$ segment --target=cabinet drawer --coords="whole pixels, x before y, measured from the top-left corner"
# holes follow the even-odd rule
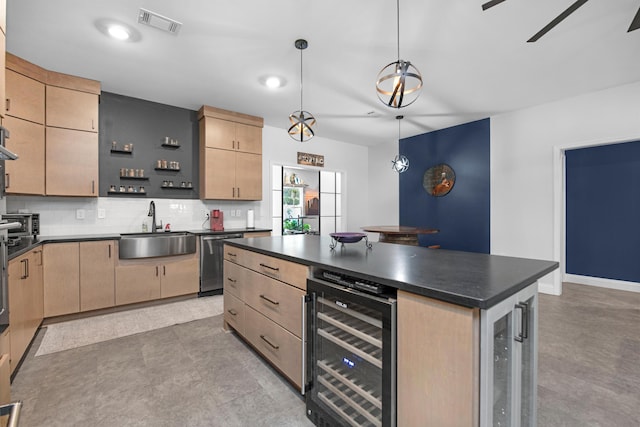
[[[297,387],[301,387],[302,375],[302,341],[295,336],[250,307],[246,305],[245,318],[245,325],[246,337],[251,344],[267,359],[278,369],[292,381]]]
[[[244,295],[243,290],[247,281],[248,275],[250,271],[243,267],[232,262],[225,260],[224,263],[223,284],[224,294],[230,293],[239,299],[244,300]]]
[[[224,320],[240,334],[245,336],[245,304],[239,299],[233,295],[227,292],[223,292],[224,304]]]
[[[301,290],[289,285],[270,278],[256,272],[250,271],[250,287],[245,288],[244,296],[244,301],[253,308],[276,323],[288,330],[298,337],[302,337],[302,299],[305,293]]]
[[[304,265],[265,255],[237,248],[227,245],[225,248],[225,258],[238,264],[278,280],[288,283],[301,289],[306,291],[306,280],[308,276],[309,268]]]

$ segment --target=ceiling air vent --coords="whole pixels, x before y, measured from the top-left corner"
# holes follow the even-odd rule
[[[138,19],[138,23],[150,26],[176,35],[179,31],[182,25],[181,23],[151,11],[141,8],[139,12]]]

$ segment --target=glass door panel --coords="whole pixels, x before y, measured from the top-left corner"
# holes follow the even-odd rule
[[[512,382],[512,368],[514,347],[513,342],[513,317],[511,311],[493,323],[493,328],[493,411],[493,426],[498,427],[511,426],[511,406],[513,397]]]
[[[537,363],[535,352],[537,333],[537,321],[536,317],[537,311],[535,295],[525,301],[527,308],[526,314],[528,318],[526,322],[527,336],[521,343],[521,368],[520,395],[521,405],[520,409],[521,427],[535,427],[536,401],[536,396],[531,395],[537,391],[536,377]]]

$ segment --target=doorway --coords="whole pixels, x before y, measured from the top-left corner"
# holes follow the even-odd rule
[[[319,235],[325,235],[342,230],[343,217],[342,204],[343,190],[342,192],[343,173],[310,167],[282,165],[272,165],[271,183],[272,193],[271,197],[272,209],[272,235],[308,234]]]

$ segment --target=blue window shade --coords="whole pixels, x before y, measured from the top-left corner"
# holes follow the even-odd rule
[[[566,151],[566,247],[567,273],[578,275],[636,282],[640,282],[640,259],[638,255],[640,247],[640,141],[602,146]]]

